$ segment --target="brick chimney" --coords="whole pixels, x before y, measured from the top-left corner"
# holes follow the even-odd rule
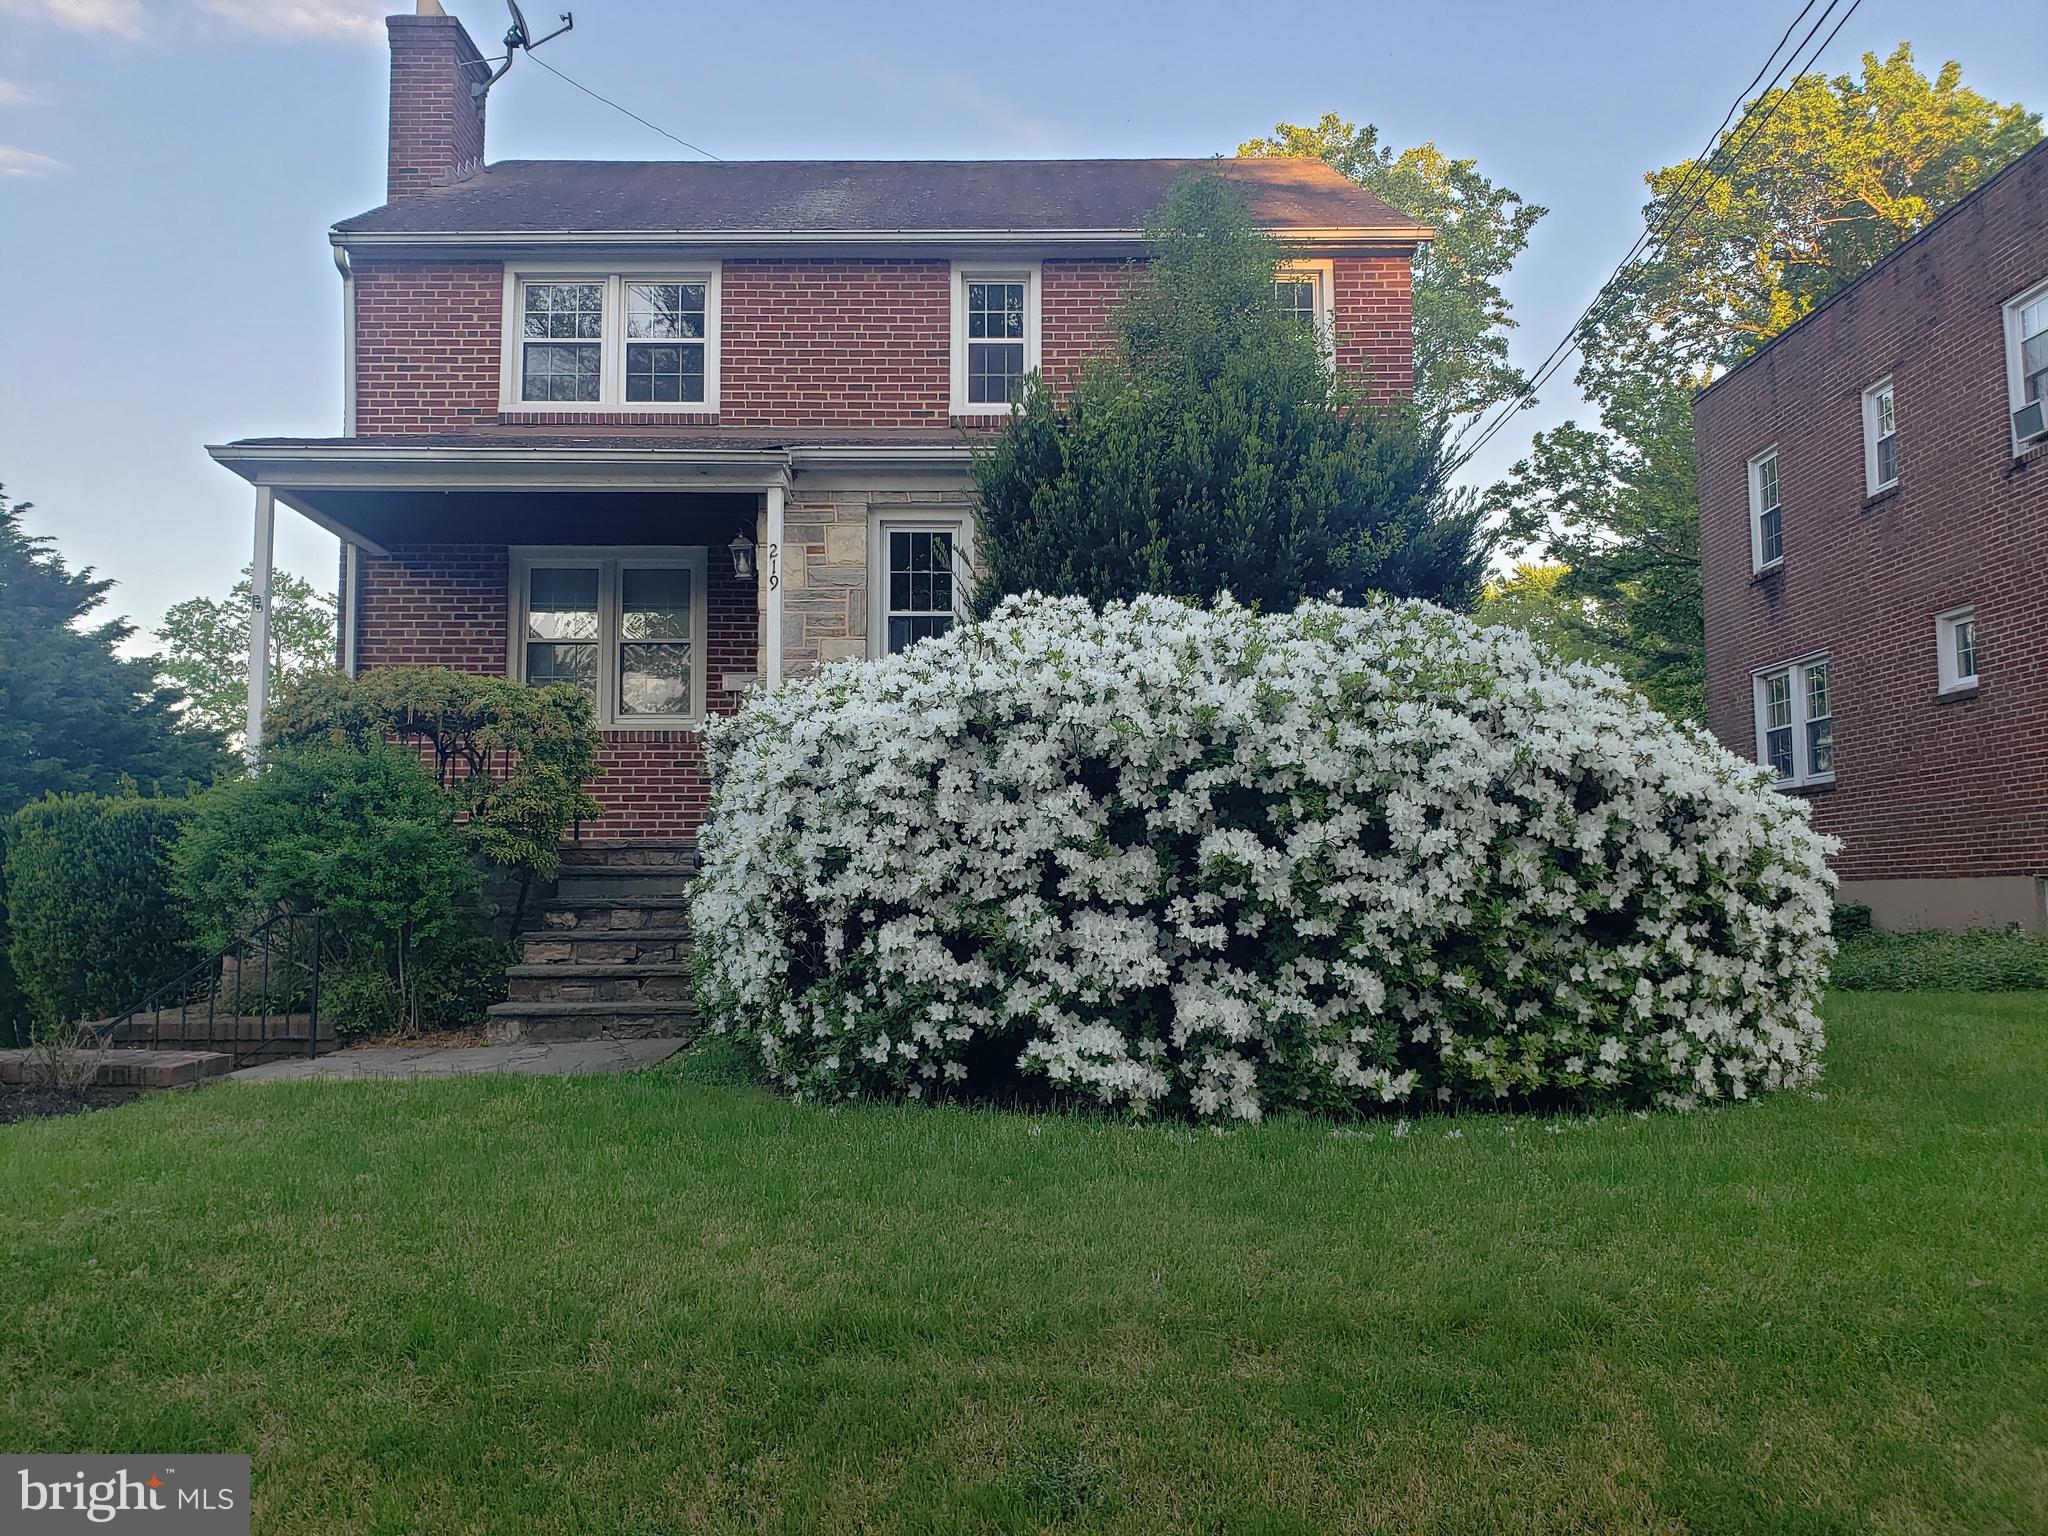
[[[391,74],[387,201],[395,202],[462,181],[478,172],[483,166],[485,101],[471,92],[471,84],[489,77],[480,52],[460,22],[444,12],[438,0],[417,0],[417,14],[388,16]]]

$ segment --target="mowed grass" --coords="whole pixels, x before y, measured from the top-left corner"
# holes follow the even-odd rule
[[[968,1111],[809,1109],[664,1073],[610,1079],[229,1087],[0,1132],[0,1444],[24,1450],[250,1451],[259,1532],[1094,1531],[2040,1532],[2048,1529],[2048,1003],[2036,996],[1863,995],[1835,1000],[1826,1090],[1680,1118],[1419,1119],[1407,1133],[1299,1122],[1227,1135]]]

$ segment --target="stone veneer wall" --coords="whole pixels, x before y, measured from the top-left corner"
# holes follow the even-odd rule
[[[956,489],[867,491],[793,492],[785,506],[783,570],[783,660],[785,676],[804,676],[833,661],[868,657],[868,559],[870,517],[896,510],[955,514],[972,521],[965,485]]]

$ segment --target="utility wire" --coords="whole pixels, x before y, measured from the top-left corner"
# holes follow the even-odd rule
[[[1727,126],[1817,1],[1807,0],[1715,133],[1669,198],[1674,204],[1696,184],[1698,189],[1682,210],[1667,215],[1655,228],[1646,228],[1520,392],[1489,421],[1469,449],[1456,457],[1451,469],[1460,468],[1487,445],[1581,345],[1581,329],[1644,250],[1653,245],[1661,252],[1711,194],[1717,165],[1731,170],[1775,114],[1785,97],[1778,85],[1800,52],[1827,23],[1839,0],[1831,0],[1776,72],[1764,93],[1772,97],[1760,115],[1746,114],[1733,133],[1725,133]],[[1852,0],[1833,27],[1792,76],[1807,74],[1862,3]],[[1472,427],[1468,426],[1451,444],[1454,453]]]
[[[677,144],[714,161],[722,161],[723,157],[676,135],[573,79],[538,57],[529,49],[526,56],[534,63],[576,89]]]

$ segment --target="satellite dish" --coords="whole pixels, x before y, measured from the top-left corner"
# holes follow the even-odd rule
[[[552,32],[538,39],[532,37],[517,0],[506,0],[512,23],[503,38],[505,55],[495,72],[484,80],[471,83],[473,97],[481,100],[491,87],[508,72],[518,51],[523,49],[529,52],[574,27],[573,13],[565,11],[558,16],[562,25]]]

